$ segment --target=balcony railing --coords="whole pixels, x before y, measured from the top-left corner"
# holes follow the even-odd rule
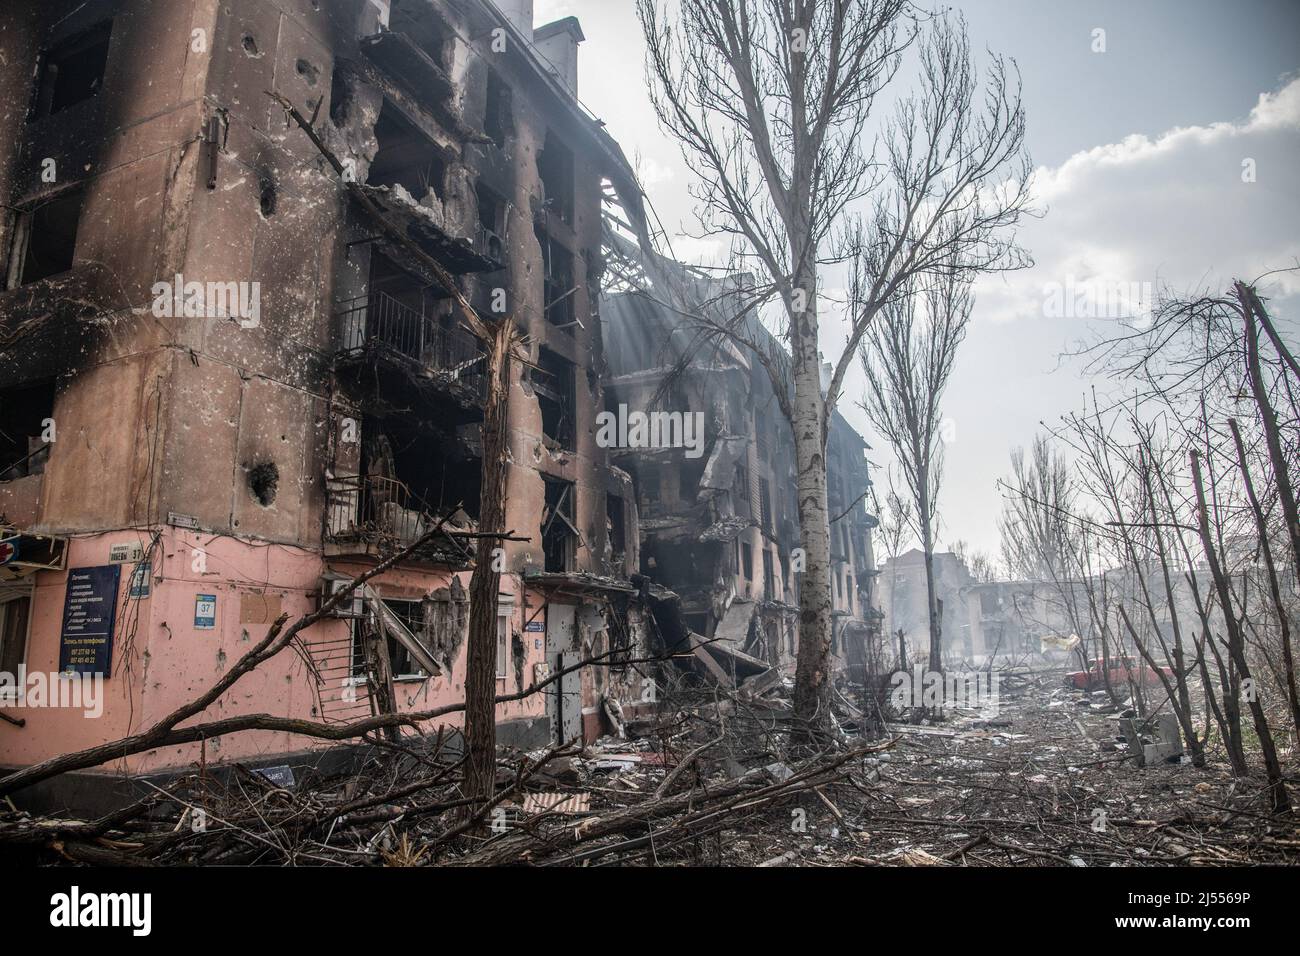
[[[438,520],[424,501],[412,493],[403,481],[371,474],[327,478],[327,522],[324,541],[336,554],[360,554],[389,555],[409,546],[436,526]],[[473,553],[471,547],[457,545],[451,536],[438,535],[419,550],[422,557],[434,556],[449,560],[466,559]]]
[[[481,392],[485,384],[484,367],[485,354],[476,338],[462,327],[443,327],[436,320],[405,305],[384,292],[373,292],[368,295],[345,301],[339,312],[342,328],[340,353],[353,356],[368,350],[380,350],[403,357],[420,366]]]

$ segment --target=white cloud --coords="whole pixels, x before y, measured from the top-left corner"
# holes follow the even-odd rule
[[[1218,288],[1236,277],[1253,278],[1272,269],[1294,265],[1300,256],[1300,236],[1294,225],[1300,215],[1300,168],[1294,160],[1300,148],[1300,77],[1261,96],[1245,121],[1176,128],[1154,137],[1137,134],[1075,154],[1059,166],[1038,169],[1035,178],[1035,201],[1047,214],[1023,227],[1020,239],[1037,261],[1034,269],[984,279],[977,288],[977,317],[999,321],[1043,317],[1044,289],[1052,284],[1087,282],[1125,287],[1143,283],[1185,291],[1200,287]],[[1300,281],[1294,276],[1275,278],[1273,291],[1285,295],[1300,291]],[[1254,182],[1242,179],[1247,168],[1253,169]]]

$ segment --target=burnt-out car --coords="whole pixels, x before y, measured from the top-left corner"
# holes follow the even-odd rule
[[[1065,675],[1065,686],[1088,691],[1103,689],[1108,681],[1112,687],[1125,688],[1131,683],[1142,686],[1160,686],[1162,682],[1156,670],[1149,665],[1125,657],[1097,658],[1089,662],[1088,669],[1070,672]],[[1161,665],[1160,670],[1170,680],[1173,676],[1172,668]]]

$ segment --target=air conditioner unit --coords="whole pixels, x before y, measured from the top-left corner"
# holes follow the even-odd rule
[[[364,601],[359,589],[352,592],[351,599],[344,599],[327,613],[328,617],[340,619],[361,619],[365,616]],[[319,606],[323,606],[332,596],[345,589],[352,583],[352,579],[339,575],[328,574],[322,577],[319,591],[320,599]]]

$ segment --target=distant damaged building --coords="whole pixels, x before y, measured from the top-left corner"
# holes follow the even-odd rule
[[[601,281],[602,199],[613,193],[636,205],[634,178],[618,147],[576,101],[578,22],[571,18],[534,28],[531,0],[98,0],[11,0],[0,7],[0,186],[8,277],[0,312],[0,669],[105,675],[105,709],[98,721],[55,708],[0,722],[0,765],[17,766],[143,729],[209,687],[283,614],[295,620],[379,561],[440,527],[425,547],[303,633],[299,648],[265,664],[209,708],[208,717],[264,712],[338,724],[373,712],[425,710],[464,699],[468,569],[478,560],[502,561],[497,654],[499,693],[516,693],[564,664],[640,641],[639,540],[634,487],[595,438],[604,356],[595,298]],[[447,278],[482,316],[510,316],[526,337],[527,361],[514,363],[508,392],[506,541],[478,538],[485,348],[455,311]],[[553,691],[499,706],[502,740],[537,743],[599,733],[602,702],[632,679],[617,666],[568,674]],[[258,732],[205,741],[206,760],[269,758],[312,745],[287,733]],[[136,772],[186,765],[201,755],[195,744],[133,757],[124,768]]]
[[[777,673],[792,673],[797,649],[802,553],[799,549],[796,459],[791,428],[776,398],[771,377],[751,349],[728,338],[707,335],[694,315],[699,309],[718,322],[738,322],[749,338],[777,362],[784,354],[779,342],[756,321],[745,317],[745,288],[738,277],[719,278],[655,257],[651,290],[615,287],[601,302],[608,375],[605,392],[607,414],[621,419],[636,413],[669,422],[697,415],[699,426],[693,442],[621,441],[613,460],[631,475],[636,488],[642,574],[671,597],[654,602],[661,628],[689,647],[706,672],[727,683],[758,676],[769,666]],[[872,597],[874,570],[870,532],[876,521],[863,504],[870,485],[865,441],[836,413],[828,440],[828,492],[832,550],[833,652],[841,667],[862,668],[880,629]],[[647,261],[617,226],[611,226],[607,238],[615,263]]]

